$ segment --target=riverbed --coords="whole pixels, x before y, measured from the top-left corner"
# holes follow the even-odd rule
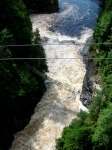
[[[83,83],[84,78],[86,73],[86,66],[82,57],[88,54],[88,46],[85,46],[84,43],[91,42],[93,31],[98,13],[99,8],[96,0],[59,0],[59,13],[49,14],[35,14],[31,15],[32,26],[34,31],[38,28],[46,55],[49,73],[46,73],[50,82],[49,88],[35,108],[35,111],[31,118],[30,122],[23,131],[20,132],[15,135],[15,139],[12,145],[12,150],[55,150],[56,139],[60,137],[63,129],[66,125],[67,127],[73,119],[76,118],[76,114],[82,109],[87,111],[86,107],[83,106],[80,100],[80,96],[82,91]],[[78,45],[74,45],[75,42],[81,43]]]

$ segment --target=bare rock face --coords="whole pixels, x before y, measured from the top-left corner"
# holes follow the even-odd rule
[[[80,109],[87,110],[82,104],[80,101],[80,94],[81,94],[84,77],[86,73],[85,65],[84,65],[82,56],[80,55],[80,51],[81,47],[76,46],[72,45],[52,45],[54,41],[71,40],[71,38],[66,36],[61,36],[48,30],[53,21],[58,19],[55,13],[53,17],[53,15],[35,15],[31,18],[34,30],[35,30],[37,26],[40,32],[41,38],[41,39],[46,37],[47,41],[47,45],[44,45],[45,50],[49,69],[49,73],[47,73],[48,79],[50,82],[50,86],[48,86],[48,90],[47,91],[44,95],[41,100],[37,105],[35,109],[35,111],[32,117],[31,118],[30,123],[26,126],[24,130],[20,132],[15,135],[15,138],[12,144],[11,150],[55,150],[56,139],[60,137],[63,129],[64,127],[69,125],[71,121],[75,118],[77,113]],[[85,35],[82,35],[82,39],[78,39],[83,42],[84,41],[86,41]],[[58,58],[56,59],[48,59],[50,58]],[[59,59],[59,58],[63,58],[64,59]],[[77,59],[72,59],[72,58],[76,58]]]
[[[80,99],[82,103],[86,106],[92,103],[93,101],[92,96],[93,98],[96,94],[97,96],[96,90],[101,90],[101,77],[95,73],[96,71],[96,69],[94,65],[89,61],[87,62],[86,63],[86,73],[83,81],[83,85],[81,94]]]

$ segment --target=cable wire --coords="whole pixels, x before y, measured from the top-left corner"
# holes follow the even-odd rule
[[[112,58],[0,58],[0,61],[7,60],[41,60],[54,59],[58,59],[56,60],[63,59],[78,59],[91,60],[98,60],[96,59],[101,60],[107,60],[105,59],[110,60],[112,60]]]
[[[103,44],[104,45],[112,45],[112,43],[79,43],[74,41],[74,43],[72,40],[72,43],[45,43],[31,44],[16,45],[0,45],[0,47],[25,47],[29,46],[27,47],[31,46],[29,47],[34,46],[38,46],[41,45],[39,46],[46,45],[61,45],[59,46],[64,45],[89,45],[94,44],[99,45]],[[111,59],[112,59],[112,58],[86,58],[88,57],[80,58],[57,58],[53,57],[55,58],[0,58],[0,61],[5,60],[39,60],[54,59],[79,59],[90,60],[94,60],[98,59],[102,60],[109,59],[107,60]]]
[[[8,45],[0,45],[0,47],[26,47],[37,46],[41,45],[39,46],[46,45],[94,45],[92,44],[97,45],[112,45],[112,43],[83,43],[79,42],[81,43],[75,42],[71,42],[69,43],[45,43],[31,44],[22,44]]]

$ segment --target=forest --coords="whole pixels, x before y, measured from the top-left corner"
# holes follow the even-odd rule
[[[96,69],[96,74],[99,74],[101,77],[101,91],[96,91],[97,95],[93,99],[93,103],[88,106],[89,112],[87,113],[82,111],[77,114],[78,118],[73,120],[71,124],[63,130],[62,137],[57,140],[56,150],[61,150],[111,150],[112,148],[112,93],[112,58],[112,39],[112,0],[101,0],[101,8],[93,36],[94,40],[94,44],[90,48],[90,52],[94,58],[99,58],[92,62]],[[0,61],[0,121],[0,149],[5,150],[9,150],[15,133],[23,129],[29,122],[32,114],[36,105],[40,100],[45,90],[44,79],[37,75],[31,69],[26,66],[29,65],[44,73],[48,71],[46,60],[13,60],[7,61],[3,60],[5,61]],[[40,43],[40,36],[37,28],[36,32],[32,32],[32,27],[29,15],[33,13],[49,13],[58,11],[58,0],[0,0],[0,58],[15,58],[46,57],[42,45],[34,46],[21,46],[17,47],[4,45],[15,45],[32,44],[36,44]]]
[[[58,10],[58,0],[23,0],[25,4],[28,11],[28,12],[33,13],[51,13],[59,11]]]
[[[112,8],[112,1],[110,0],[102,0],[101,3],[101,9],[98,17],[96,26],[94,30],[93,39],[94,37],[94,43],[90,48],[90,52],[92,55],[91,57],[95,58],[99,58],[92,62],[92,64],[96,67],[95,73],[101,76],[101,84],[100,82],[101,89],[100,91],[96,90],[97,95],[93,98],[93,102],[89,107],[88,105],[89,112],[90,113],[88,113],[81,111],[77,115],[77,119],[74,119],[71,124],[67,127],[65,127],[62,133],[62,137],[56,140],[57,143],[56,148],[58,150],[111,150],[112,148]]]
[[[44,79],[36,74],[30,69],[26,66],[29,65],[38,70],[44,73],[48,71],[47,67],[46,60],[11,60],[7,61],[3,59],[0,63],[0,121],[0,149],[4,150],[8,150],[10,147],[15,133],[23,129],[28,123],[36,105],[40,100],[45,90]],[[57,4],[57,0],[53,1],[52,5],[50,0],[45,1],[39,0],[28,0],[30,1],[22,0],[0,0],[0,54],[0,58],[32,58],[45,57],[45,53],[42,45],[34,46],[6,46],[3,45],[17,45],[32,44],[36,44],[40,43],[40,36],[37,28],[36,32],[32,32],[32,27],[31,22],[29,17],[29,13],[31,13],[33,9],[35,13],[36,12],[49,12],[57,10]],[[53,5],[53,9],[49,11],[43,6],[48,6]],[[55,2],[56,6],[54,6]]]

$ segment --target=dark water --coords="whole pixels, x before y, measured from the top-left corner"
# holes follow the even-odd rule
[[[59,18],[57,22],[51,27],[51,30],[61,33],[63,35],[71,36],[72,37],[77,36],[79,37],[82,31],[86,28],[93,29],[95,25],[97,16],[99,11],[99,5],[97,0],[59,0]]]

